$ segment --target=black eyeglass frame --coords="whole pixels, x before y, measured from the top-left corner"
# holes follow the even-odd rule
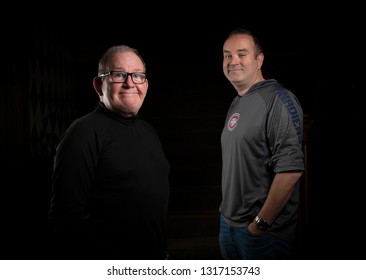
[[[128,76],[131,76],[132,80],[135,84],[141,84],[145,83],[146,79],[146,73],[144,72],[134,72],[116,71],[109,71],[109,72],[101,74],[98,76],[101,78],[108,76],[111,76],[113,82],[116,83],[125,83],[128,78]],[[123,81],[119,82],[115,82],[112,74],[115,72],[122,73],[126,75],[126,77]],[[141,82],[136,82],[134,77],[133,75],[136,74],[143,74],[143,81]]]

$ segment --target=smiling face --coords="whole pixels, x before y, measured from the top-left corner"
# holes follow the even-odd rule
[[[112,77],[109,75],[104,77],[98,77],[94,78],[93,83],[95,89],[99,96],[100,100],[109,110],[122,116],[126,116],[127,117],[137,115],[143,103],[147,93],[148,85],[148,80],[141,84],[135,84],[130,74],[125,81],[120,83],[113,82]],[[129,73],[134,72],[145,72],[144,64],[138,56],[133,51],[126,51],[122,52],[118,52],[114,54],[110,65],[110,71],[121,71]]]
[[[223,48],[223,70],[224,74],[241,95],[245,93],[253,84],[263,79],[261,68],[264,57],[262,53],[256,55],[255,45],[252,36],[245,34],[236,34],[229,37],[225,42]]]

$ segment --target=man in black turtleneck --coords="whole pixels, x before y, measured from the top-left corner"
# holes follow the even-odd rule
[[[94,111],[74,121],[61,139],[56,151],[53,176],[52,197],[49,212],[50,222],[58,249],[54,257],[60,259],[167,259],[166,223],[169,195],[169,175],[170,167],[155,129],[145,121],[138,117],[138,112],[144,101],[148,87],[145,63],[137,50],[124,45],[108,48],[99,63],[98,76],[94,78],[93,85],[99,97],[99,101]]]

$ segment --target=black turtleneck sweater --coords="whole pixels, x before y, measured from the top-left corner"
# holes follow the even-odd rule
[[[98,104],[97,108],[92,112],[73,122],[62,138],[57,148],[54,163],[52,194],[49,216],[56,239],[63,253],[54,257],[65,259],[160,259],[165,258],[166,246],[166,222],[169,194],[169,173],[170,167],[155,129],[145,121],[137,117],[123,118],[107,110],[102,104]]]

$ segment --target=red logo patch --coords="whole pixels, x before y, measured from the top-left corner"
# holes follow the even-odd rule
[[[240,114],[238,113],[234,113],[230,118],[228,122],[228,130],[230,131],[234,130],[237,125],[238,121],[240,117]]]

